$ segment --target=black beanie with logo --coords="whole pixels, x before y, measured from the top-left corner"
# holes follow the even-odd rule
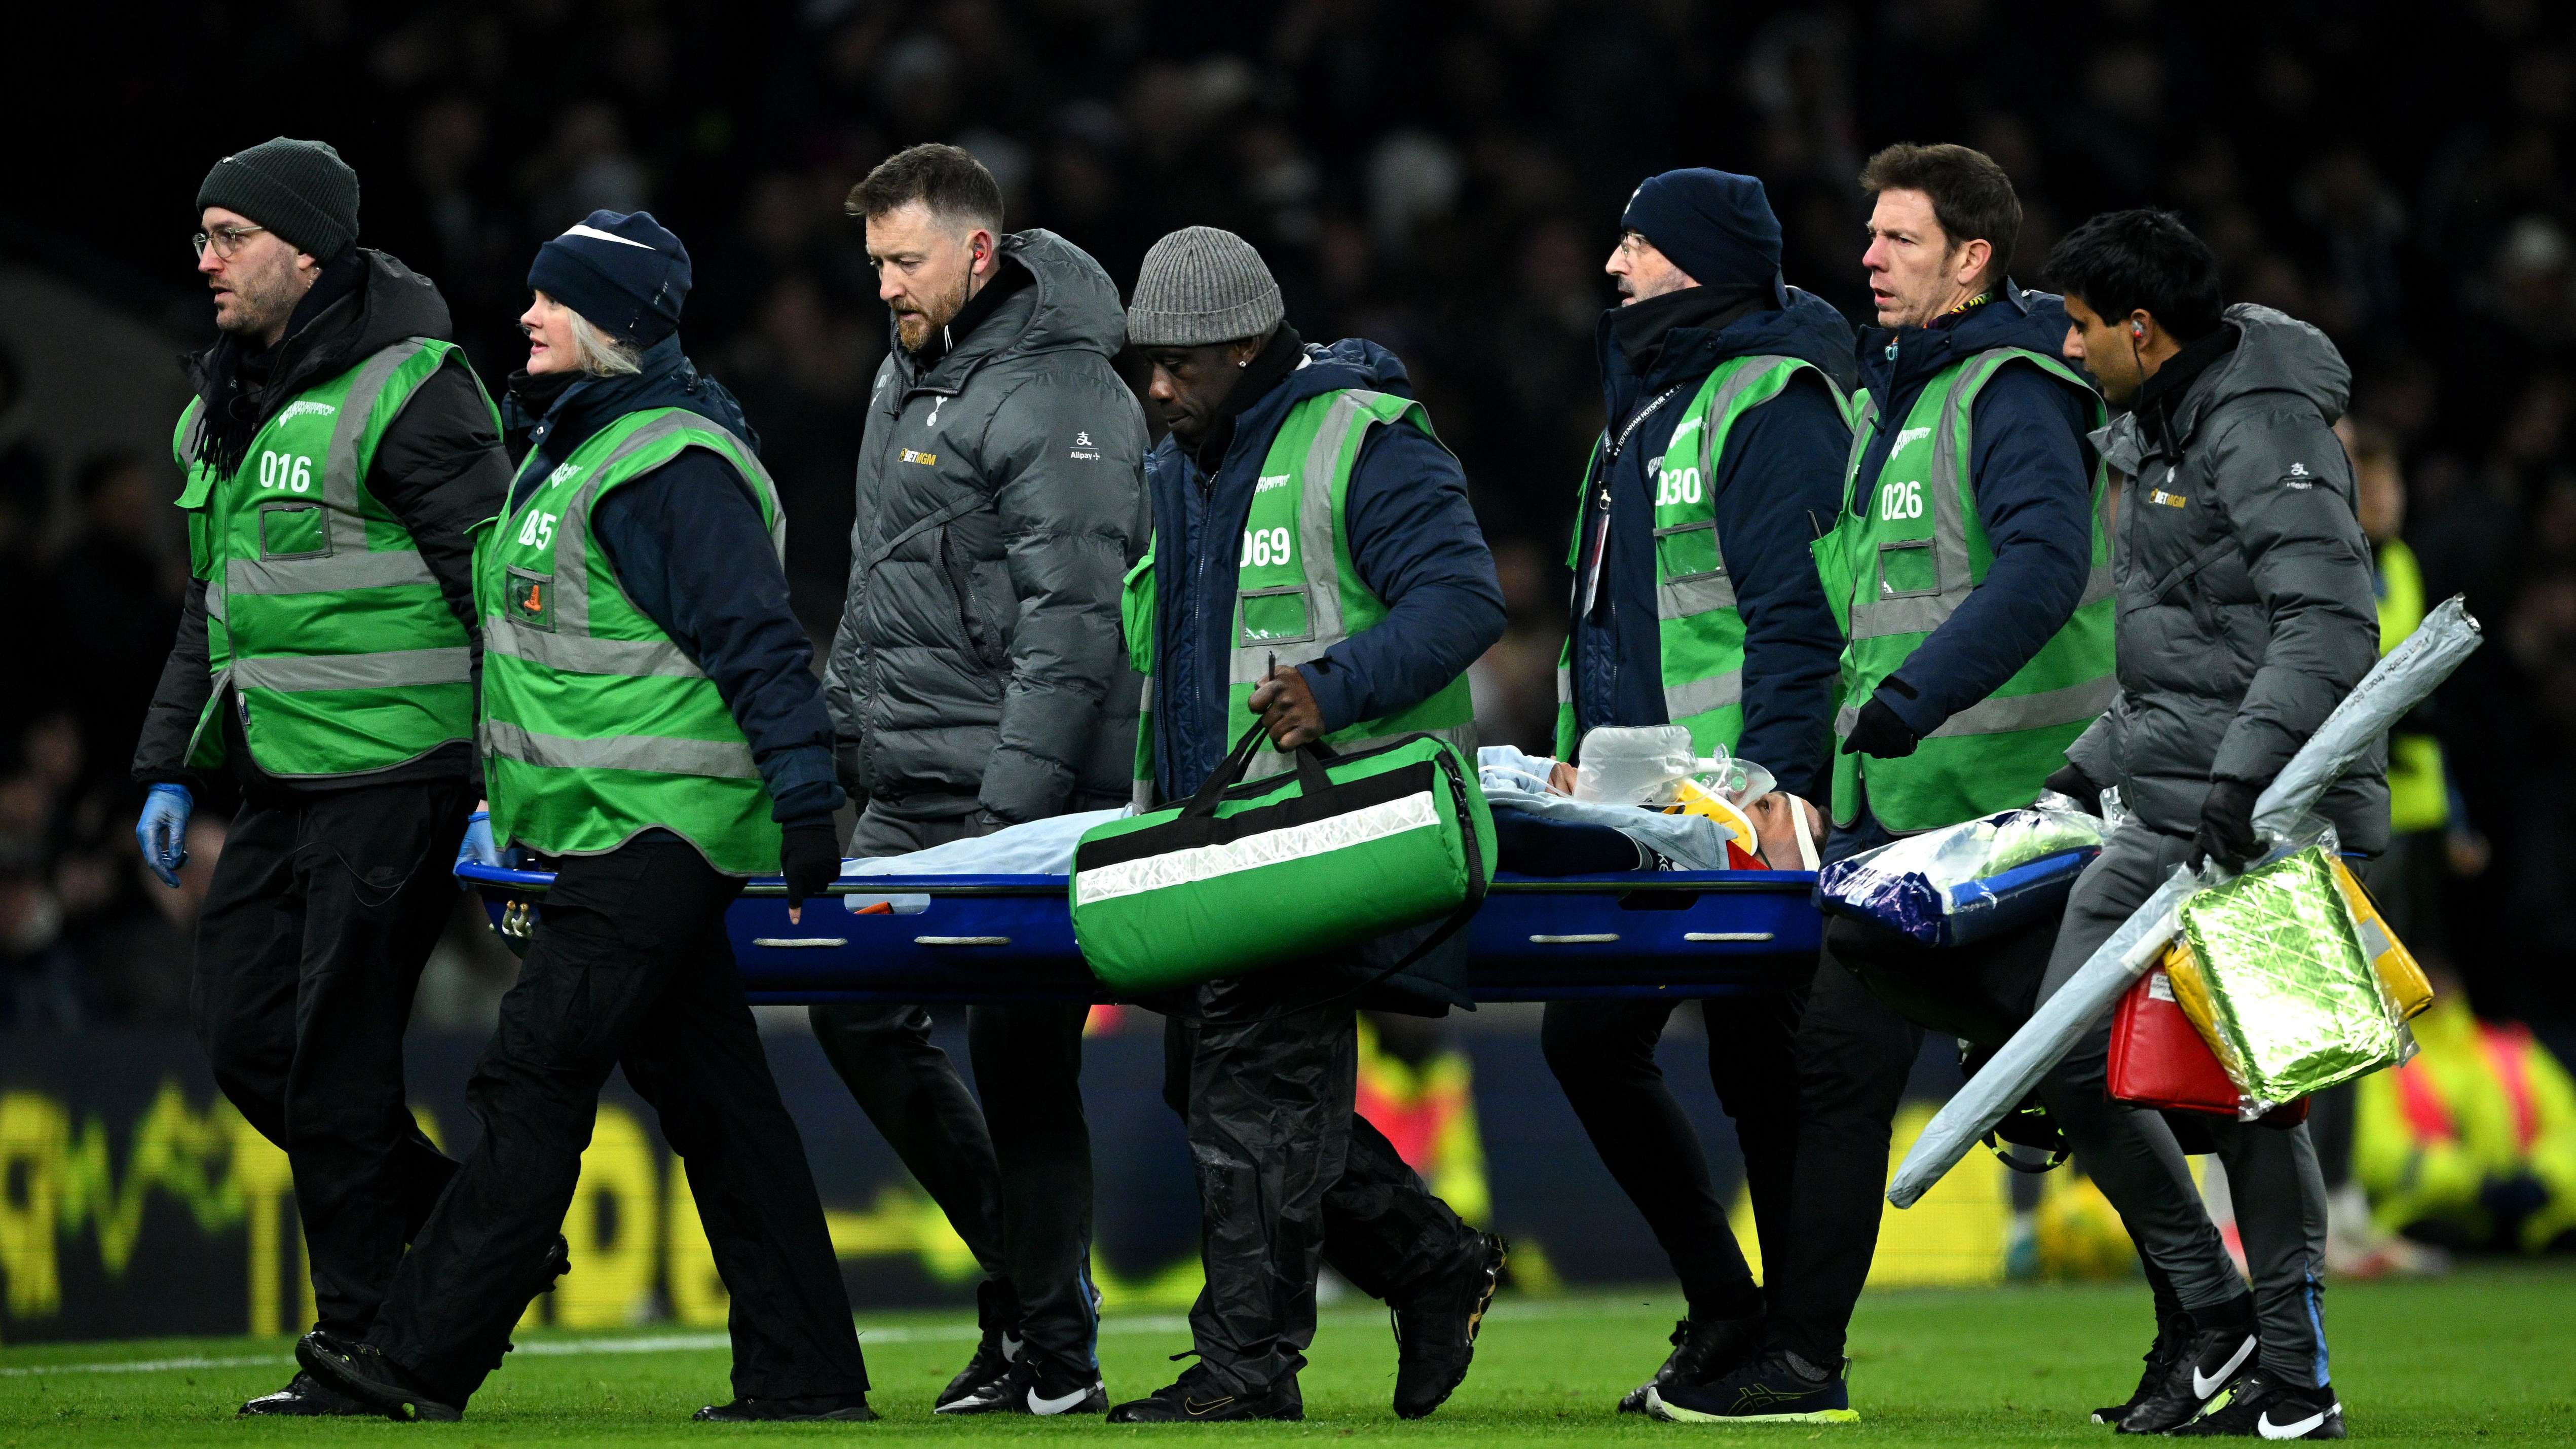
[[[302,251],[328,262],[354,243],[358,233],[360,190],[357,175],[326,142],[278,137],[222,158],[209,172],[197,196],[197,208],[220,207],[236,212]]]

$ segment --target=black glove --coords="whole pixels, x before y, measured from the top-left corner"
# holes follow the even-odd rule
[[[2095,786],[2082,770],[2070,763],[2050,775],[2044,783],[2044,789],[2069,797],[2078,803],[2086,813],[2101,817],[2100,787]]]
[[[839,877],[842,859],[837,831],[829,817],[787,824],[782,832],[781,863],[790,911],[799,910],[806,899],[824,895],[829,885]]]
[[[2241,871],[2246,863],[2263,853],[2252,823],[2253,807],[2261,792],[2257,785],[2221,777],[2213,780],[2201,817],[2190,867],[2197,872],[2206,860],[2215,860],[2231,872]]]
[[[1915,753],[1921,737],[1881,699],[1873,697],[1861,709],[1850,733],[1842,745],[1842,753],[1867,755],[1885,759],[1899,758]]]

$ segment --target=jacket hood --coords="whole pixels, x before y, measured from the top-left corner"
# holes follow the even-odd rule
[[[1219,471],[1229,472],[1252,445],[1266,449],[1286,411],[1300,401],[1331,391],[1359,387],[1412,398],[1408,372],[1398,356],[1366,338],[1347,338],[1328,344],[1306,344],[1304,359],[1285,379],[1237,415],[1234,435]],[[1154,455],[1169,453],[1186,456],[1176,435],[1166,433],[1153,448]]]
[[[1716,352],[1711,365],[1741,356],[1771,354],[1790,356],[1817,365],[1847,395],[1858,382],[1855,331],[1837,308],[1816,296],[1793,287],[1788,289],[1789,304],[1783,309],[1758,311],[1734,322],[1712,338]]]
[[[2218,406],[2242,397],[2265,392],[2290,394],[2311,402],[2329,425],[2341,416],[2349,400],[2351,371],[2335,345],[2320,329],[2269,307],[2239,303],[2224,310],[2224,322],[2237,328],[2240,340],[2233,351],[2192,383],[2176,418],[2177,430],[2186,439],[2200,419]]]
[[[1896,329],[1872,326],[1863,333],[1859,350],[1860,381],[1876,393],[1888,395],[1907,390],[1906,385],[1981,352],[2006,347],[2020,347],[2053,358],[2061,358],[2068,325],[2062,298],[2056,294],[2025,290],[2007,278],[1998,295],[1948,326]]]
[[[1091,255],[1051,231],[1033,229],[1004,236],[1000,249],[1004,263],[1020,265],[1032,283],[1009,296],[983,323],[924,373],[916,370],[912,355],[897,342],[891,344],[900,378],[908,386],[960,389],[972,370],[992,360],[1068,349],[1087,350],[1112,358],[1125,346],[1125,315],[1115,284]]]
[[[352,292],[327,306],[279,344],[277,362],[261,395],[276,401],[355,366],[372,353],[409,337],[452,338],[452,319],[449,307],[433,282],[385,252],[360,247],[352,255],[364,272]],[[190,374],[202,385],[219,342],[189,357]]]
[[[529,388],[525,374],[517,374],[501,408],[508,440],[523,451],[517,477],[523,482],[569,455],[591,436],[630,413],[669,407],[693,412],[737,435],[757,456],[760,442],[735,396],[711,375],[699,371],[683,351],[677,334],[660,341],[642,355],[640,372],[620,377],[582,377],[557,390]]]
[[[2186,445],[2207,417],[2222,405],[2257,394],[2274,393],[2306,400],[2329,425],[2341,416],[2349,400],[2351,370],[2332,341],[2319,329],[2270,307],[2239,303],[2225,309],[2222,323],[2237,328],[2239,344],[2188,386],[2172,415],[2172,435]],[[2135,477],[2147,455],[2147,440],[2135,410],[2123,413],[2093,437],[2098,450],[2110,467]]]

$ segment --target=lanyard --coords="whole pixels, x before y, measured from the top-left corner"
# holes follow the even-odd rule
[[[1600,578],[1605,562],[1611,503],[1609,471],[1636,430],[1683,387],[1678,383],[1645,402],[1613,436],[1605,432],[1595,473],[1600,485],[1596,499],[1592,499],[1591,517],[1580,559],[1576,618],[1589,617],[1597,600]]]

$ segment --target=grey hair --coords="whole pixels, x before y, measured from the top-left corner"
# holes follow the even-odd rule
[[[579,314],[566,308],[573,340],[576,366],[581,373],[594,376],[624,376],[640,373],[640,360],[636,349],[609,336]]]

